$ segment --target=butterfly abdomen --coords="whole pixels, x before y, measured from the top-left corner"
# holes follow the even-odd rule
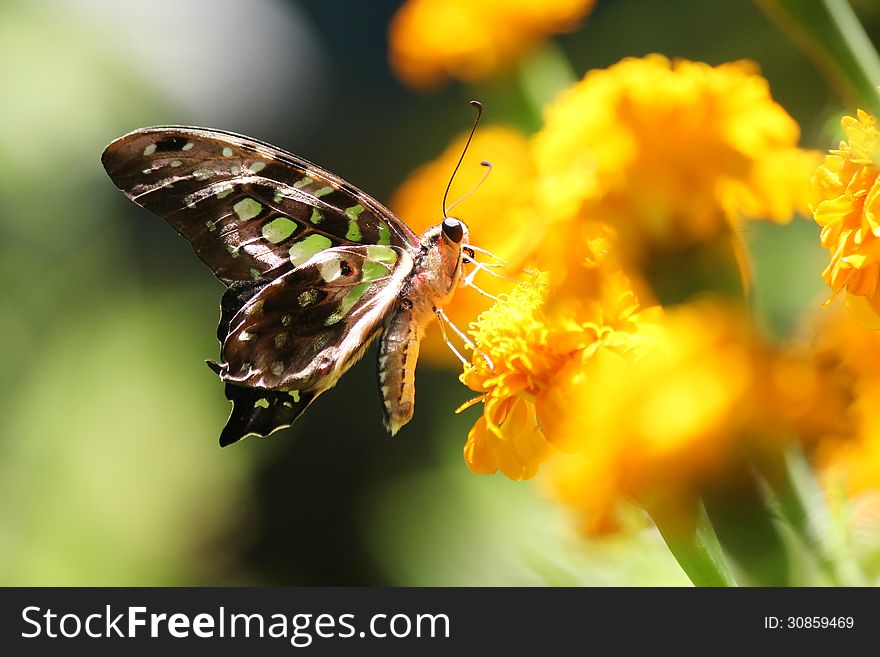
[[[414,412],[415,392],[415,367],[418,359],[420,343],[427,323],[432,317],[433,312],[426,318],[416,312],[410,299],[404,298],[399,302],[397,310],[391,315],[381,336],[378,358],[378,380],[384,415],[384,424],[393,437],[411,418]]]
[[[415,400],[415,371],[421,341],[429,324],[436,319],[436,314],[451,298],[460,277],[460,264],[458,244],[442,239],[439,226],[431,229],[422,237],[422,249],[401,295],[388,317],[380,341],[378,364],[378,380],[383,407],[385,427],[393,435],[412,418]]]

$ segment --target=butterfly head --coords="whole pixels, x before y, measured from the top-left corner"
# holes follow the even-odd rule
[[[441,232],[446,242],[453,244],[459,245],[464,241],[468,231],[467,227],[463,222],[456,218],[447,216],[441,224]]]
[[[461,275],[462,252],[467,243],[469,233],[466,224],[458,219],[448,216],[440,223],[428,229],[421,237],[421,251],[416,267],[417,272],[425,277],[425,284],[434,289],[427,295],[434,298],[433,305],[441,305],[457,286]]]

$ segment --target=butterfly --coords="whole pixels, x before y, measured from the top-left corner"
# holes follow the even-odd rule
[[[382,204],[337,176],[301,158],[255,139],[219,130],[178,126],[140,128],[111,142],[102,154],[102,164],[115,185],[137,204],[162,217],[190,243],[197,255],[225,285],[217,334],[221,347],[220,360],[207,362],[225,384],[225,396],[234,406],[219,439],[223,447],[250,435],[264,436],[291,424],[321,394],[330,388],[378,337],[378,381],[386,427],[393,436],[411,419],[414,410],[415,370],[421,337],[462,281],[462,252],[467,252],[468,226],[449,216],[419,236]]]

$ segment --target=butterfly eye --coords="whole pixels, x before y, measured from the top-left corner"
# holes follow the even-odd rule
[[[464,230],[462,222],[454,218],[445,218],[442,224],[442,232],[448,239],[457,244],[461,242]]]

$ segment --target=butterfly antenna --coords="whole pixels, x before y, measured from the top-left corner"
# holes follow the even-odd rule
[[[480,165],[488,168],[481,179],[471,190],[451,204],[445,211],[447,212],[451,211],[454,207],[474,194],[484,182],[485,182],[492,170],[492,164],[487,161],[481,161]]]
[[[451,175],[445,191],[442,202],[442,207],[443,219],[447,218],[447,213],[446,204],[448,195],[455,176],[464,158],[475,132],[483,111],[483,106],[479,101],[471,100],[470,103],[476,110],[477,114],[467,140],[460,157]]]

